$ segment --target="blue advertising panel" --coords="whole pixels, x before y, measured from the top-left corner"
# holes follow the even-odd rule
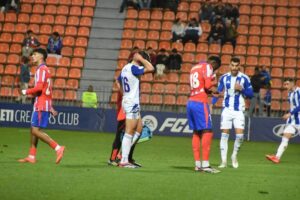
[[[116,112],[114,109],[91,109],[75,107],[60,107],[58,106],[54,108],[59,112],[56,117],[51,116],[49,120],[49,129],[76,130],[83,131],[106,132],[115,132],[117,127]],[[147,111],[142,113],[143,121],[152,131],[156,135],[179,136],[191,136],[192,132],[189,128],[187,119],[185,113],[157,112],[153,112]],[[245,134],[248,139],[248,132],[250,141],[274,141],[278,142],[282,140],[277,133],[282,131],[284,127],[284,121],[278,118],[251,118],[251,121],[246,117],[246,123]],[[13,104],[5,103],[0,103],[0,127],[30,127],[32,109],[32,105]],[[212,117],[214,136],[216,138],[220,138],[221,131],[220,130],[220,115],[213,115]],[[291,140],[292,143],[300,143],[300,138],[299,135]],[[231,134],[232,139],[235,134]],[[250,126],[248,130],[248,122]]]

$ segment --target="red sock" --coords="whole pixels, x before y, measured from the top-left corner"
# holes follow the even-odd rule
[[[213,133],[211,132],[206,132],[208,133],[203,133],[202,136],[202,160],[207,161],[209,161],[210,149],[213,136]]]
[[[195,161],[200,161],[200,137],[199,135],[194,133],[193,135],[192,142],[192,146],[194,158]]]
[[[31,147],[29,151],[29,155],[32,156],[36,156],[36,151],[38,150],[34,147]]]
[[[119,150],[117,149],[113,149],[111,156],[110,160],[111,159],[112,160],[116,160],[118,153]]]
[[[55,149],[58,144],[53,140],[52,140],[49,145],[52,149]]]

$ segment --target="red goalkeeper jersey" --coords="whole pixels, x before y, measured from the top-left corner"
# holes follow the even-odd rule
[[[52,107],[52,85],[51,76],[50,72],[48,68],[45,64],[40,64],[42,65],[39,65],[37,70],[35,74],[35,83],[34,88],[26,90],[26,94],[31,94],[35,96],[34,111],[50,111]]]

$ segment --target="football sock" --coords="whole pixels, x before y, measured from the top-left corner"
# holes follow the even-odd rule
[[[135,133],[132,140],[132,144],[135,144],[138,139],[139,139],[140,135],[140,133],[136,132]]]
[[[200,137],[199,135],[194,133],[192,139],[192,146],[194,158],[195,161],[200,161]]]
[[[133,160],[133,156],[134,150],[136,145],[134,143],[131,147],[128,158],[129,161],[132,161]]]
[[[222,132],[220,142],[220,146],[221,156],[222,162],[226,162],[227,160],[228,143],[229,134],[223,133]]]
[[[119,150],[120,149],[113,149],[111,153],[111,155],[110,160],[116,160]]]
[[[234,143],[234,147],[232,156],[235,157],[236,157],[242,143],[244,138],[244,134],[236,134],[236,138]]]
[[[33,159],[35,158],[37,149],[33,147],[31,147],[29,151],[29,157]]]
[[[203,161],[207,161],[209,160],[210,150],[213,134],[212,132],[206,132],[208,133],[203,133],[202,138],[202,159]]]
[[[282,139],[281,143],[278,148],[276,155],[276,156],[279,160],[286,149],[288,145],[289,139],[285,137],[282,137]]]
[[[125,133],[122,141],[122,156],[121,163],[128,163],[128,156],[131,148],[132,138],[133,136],[127,133]]]
[[[201,168],[201,161],[197,160],[196,162],[195,160],[195,166],[199,168]]]
[[[52,140],[49,145],[50,147],[56,151],[61,147],[56,143],[58,142],[56,142],[53,140]]]
[[[205,168],[210,166],[209,161],[207,160],[203,160],[202,163],[202,168]]]

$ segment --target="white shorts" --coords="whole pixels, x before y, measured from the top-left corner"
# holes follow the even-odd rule
[[[221,125],[220,129],[232,129],[232,124],[236,130],[236,128],[240,129],[244,129],[245,127],[245,117],[243,111],[237,111],[231,110],[227,108],[224,108],[221,115]]]
[[[299,130],[300,130],[300,126],[298,125],[290,124],[286,124],[285,128],[284,129],[283,133],[288,133],[293,135],[298,134]]]
[[[124,110],[126,115],[126,119],[139,119],[141,115],[140,114],[140,105],[138,104],[123,101],[122,104],[122,106]]]

